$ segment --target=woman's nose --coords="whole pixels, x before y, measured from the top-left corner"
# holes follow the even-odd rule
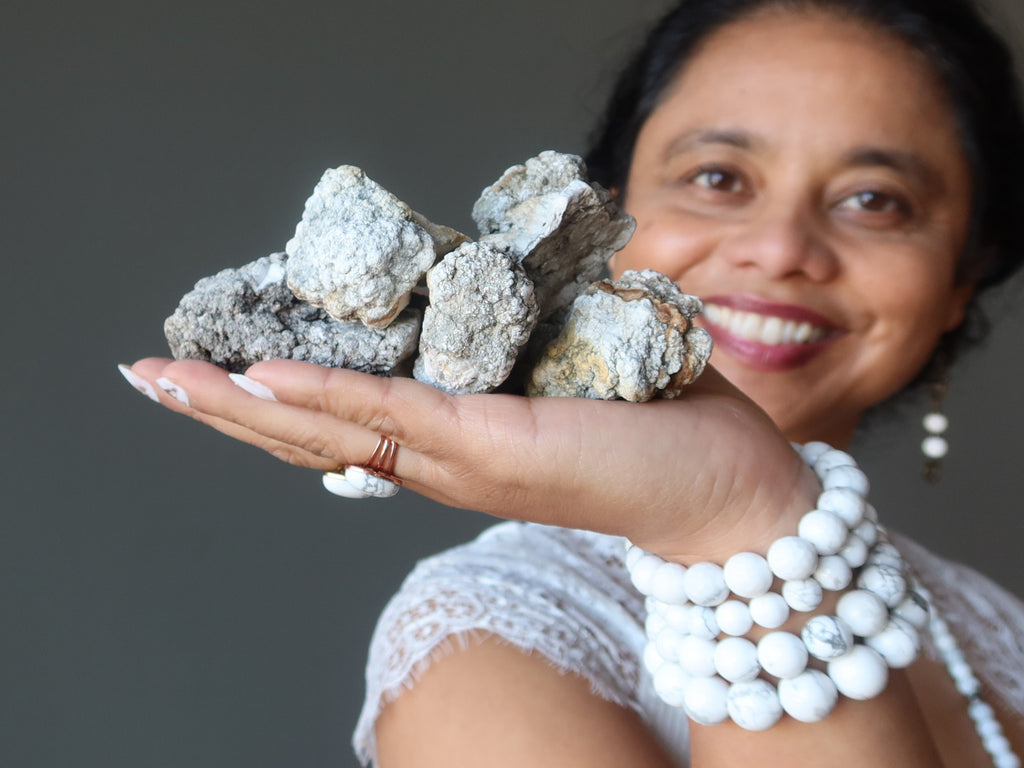
[[[761,211],[746,222],[724,243],[726,254],[734,266],[749,269],[758,269],[772,279],[801,278],[816,282],[825,282],[836,275],[839,265],[836,256],[820,233],[812,215],[808,212],[791,209]]]

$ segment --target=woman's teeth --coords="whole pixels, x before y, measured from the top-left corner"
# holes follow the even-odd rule
[[[827,336],[828,330],[807,322],[800,322],[756,313],[733,309],[729,307],[706,303],[702,313],[709,322],[741,338],[769,345],[813,343]]]

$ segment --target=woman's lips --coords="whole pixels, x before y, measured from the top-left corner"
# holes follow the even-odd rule
[[[754,296],[740,294],[704,298],[703,325],[711,334],[717,347],[751,368],[767,371],[784,371],[801,366],[820,353],[841,334],[839,329],[820,314],[801,306],[771,302]]]

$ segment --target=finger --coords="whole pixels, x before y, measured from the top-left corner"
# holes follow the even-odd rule
[[[232,438],[264,450],[280,460],[293,465],[326,470],[336,468],[337,461],[307,451],[298,446],[272,439],[233,422],[190,408],[188,392],[163,375],[165,369],[174,361],[162,358],[146,358],[130,366],[118,366],[122,374],[131,385],[141,393],[172,411],[187,416]]]

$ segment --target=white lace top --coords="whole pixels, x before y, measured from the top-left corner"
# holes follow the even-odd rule
[[[666,706],[656,697],[640,660],[644,641],[642,599],[630,582],[625,568],[622,538],[535,524],[510,522],[495,525],[473,541],[420,562],[384,610],[372,639],[366,675],[366,699],[352,742],[364,765],[376,759],[374,723],[383,705],[411,687],[433,659],[463,645],[475,634],[495,635],[527,651],[540,652],[558,668],[587,678],[598,695],[637,712],[682,766],[688,765],[688,728],[683,711]],[[1024,604],[980,574],[964,566],[941,559],[903,537],[893,537],[951,627],[977,676],[1019,716],[1024,717]]]

